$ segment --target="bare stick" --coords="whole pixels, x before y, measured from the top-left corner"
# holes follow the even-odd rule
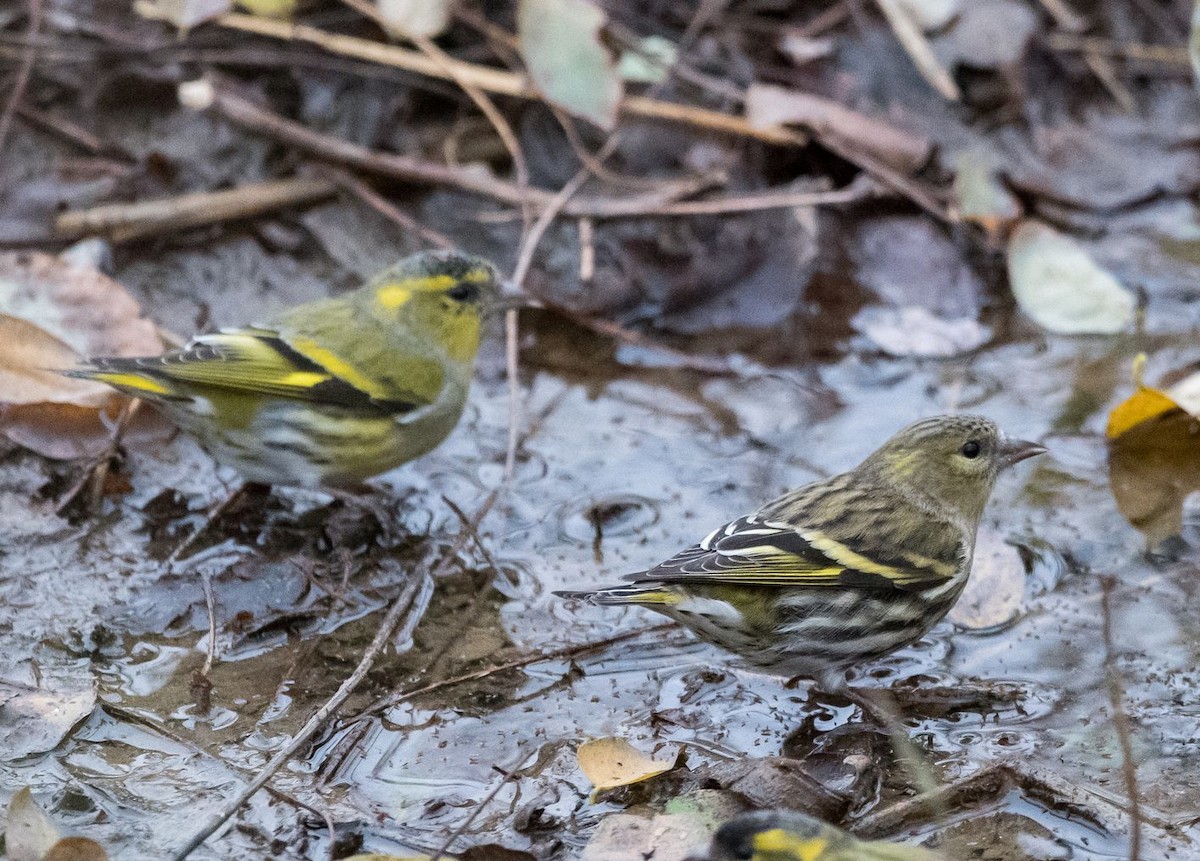
[[[333,181],[377,212],[402,227],[415,233],[428,244],[441,249],[453,249],[456,243],[444,234],[421,224],[412,217],[397,207],[372,188],[343,169],[323,166],[320,172],[328,174]]]
[[[421,584],[431,582],[428,576],[419,579],[414,578],[394,600],[375,635],[355,670],[340,686],[330,699],[320,708],[242,791],[227,803],[216,816],[190,839],[173,857],[174,861],[183,861],[211,835],[236,813],[247,800],[268,782],[271,778],[316,732],[330,715],[345,701],[369,671],[376,658],[386,645],[416,596]]]
[[[324,179],[293,178],[248,184],[227,190],[186,194],[160,200],[99,206],[86,210],[62,213],[56,220],[55,237],[61,239],[73,239],[89,235],[103,235],[115,242],[119,242],[231,220],[246,218],[286,207],[309,203],[333,196],[338,190],[333,183]]]
[[[569,646],[553,651],[529,655],[500,664],[490,666],[468,673],[435,682],[376,701],[349,720],[356,721],[420,696],[471,681],[483,679],[499,673],[522,668],[538,663],[575,657],[591,652],[602,650],[614,645],[648,634],[678,628],[673,622],[633,630],[602,640]]]
[[[522,289],[538,244],[551,223],[571,196],[583,185],[591,173],[586,166],[566,183],[543,210],[526,235],[522,244],[514,272],[513,283]],[[505,478],[511,477],[514,470],[519,438],[519,380],[517,374],[518,353],[517,336],[518,314],[516,308],[506,311],[506,363],[508,367],[510,415],[508,441],[505,464]],[[617,137],[613,134],[601,152],[600,161],[615,147]]]
[[[62,117],[37,109],[28,103],[23,102],[16,107],[16,114],[27,123],[57,135],[93,155],[101,155],[110,151],[127,160],[133,160],[131,156],[123,150],[107,144],[83,128]]]
[[[452,59],[454,77],[440,64],[420,53],[370,40],[330,33],[313,27],[271,20],[241,13],[229,13],[215,20],[218,25],[282,40],[309,42],[333,53],[374,62],[445,80],[467,80],[480,89],[491,93],[535,100],[542,98],[524,75]],[[743,118],[707,109],[637,96],[627,96],[621,103],[621,113],[647,118],[682,123],[697,127],[786,146],[803,145],[808,139],[803,133],[778,127],[756,128]]]
[[[477,804],[469,816],[452,831],[442,845],[434,853],[428,861],[439,861],[458,837],[470,826],[480,813],[495,797],[504,786],[517,774],[513,771],[500,769],[496,766],[492,766],[502,773],[502,779]]]
[[[919,72],[926,81],[945,98],[952,101],[961,101],[961,92],[953,79],[937,58],[928,40],[914,20],[896,0],[875,0],[900,44],[908,54]]]
[[[1055,50],[1071,52],[1087,52],[1177,67],[1190,70],[1191,62],[1187,48],[1178,46],[1137,43],[1120,43],[1107,39],[1057,32],[1053,32],[1045,36],[1048,45]]]
[[[1116,584],[1115,577],[1106,576],[1101,579],[1102,593],[1103,635],[1105,646],[1104,666],[1112,712],[1112,722],[1117,735],[1122,755],[1122,767],[1129,808],[1130,828],[1129,861],[1140,861],[1142,821],[1141,805],[1129,721],[1123,705],[1124,692],[1120,674],[1114,664],[1114,648],[1112,634],[1111,594]]]
[[[391,604],[370,644],[355,669],[323,706],[315,712],[284,748],[277,752],[253,781],[223,807],[213,819],[189,840],[183,848],[173,856],[173,861],[183,861],[211,835],[233,816],[252,795],[265,785],[296,751],[300,749],[341,706],[367,675],[379,654],[383,651],[410,607],[415,610],[405,622],[404,630],[410,632],[420,620],[432,592],[433,582],[448,568],[470,536],[470,531],[463,529],[450,552],[431,572],[412,580]],[[499,495],[498,490],[492,490],[472,519],[472,528],[476,528],[494,505]]]

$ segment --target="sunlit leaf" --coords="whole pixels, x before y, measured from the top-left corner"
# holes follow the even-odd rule
[[[1010,238],[1007,255],[1008,274],[1014,297],[1024,313],[1045,329],[1060,334],[1113,334],[1128,328],[1134,320],[1136,305],[1135,296],[1120,284],[1114,276],[1096,263],[1089,253],[1073,239],[1039,222],[1027,220],[1020,223]]]
[[[1013,621],[1020,612],[1026,580],[1026,569],[1018,550],[989,529],[981,529],[977,538],[970,578],[962,594],[948,615],[948,619],[956,626],[977,631],[997,629]]]
[[[429,37],[437,36],[448,27],[455,0],[376,0],[379,14],[388,25],[400,34]]]
[[[1135,390],[1132,395],[1112,410],[1107,423],[1106,436],[1111,440],[1119,437],[1138,425],[1177,410],[1183,410],[1194,416],[1200,416],[1200,375],[1191,375],[1181,380],[1165,391],[1145,385],[1144,379],[1145,354],[1140,354],[1134,360],[1132,373]]]
[[[600,39],[600,32],[607,19],[605,13],[590,0],[521,0],[518,7],[517,23],[521,54],[536,86],[547,99],[571,113],[589,120],[608,130],[614,126],[623,91],[623,85],[612,54]]]
[[[5,848],[8,861],[40,861],[61,837],[61,833],[33,798],[30,788],[26,787],[16,792],[9,805],[5,835]]]
[[[594,787],[595,792],[645,781],[672,769],[678,760],[680,748],[671,746],[657,756],[646,755],[623,739],[607,737],[583,742],[576,751],[580,769]]]

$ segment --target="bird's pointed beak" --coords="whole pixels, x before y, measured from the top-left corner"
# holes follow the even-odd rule
[[[1044,453],[1048,450],[1045,446],[1031,441],[1021,440],[1016,440],[1003,436],[998,450],[1000,467],[1002,470],[1022,461]]]
[[[540,301],[521,291],[513,281],[506,279],[499,282],[499,296],[494,306],[500,312],[523,308],[540,308],[544,306]]]

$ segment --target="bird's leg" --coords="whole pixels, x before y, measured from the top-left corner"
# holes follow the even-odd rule
[[[244,498],[251,495],[262,495],[270,491],[269,485],[249,482],[243,484],[229,494],[222,500],[210,507],[201,523],[190,535],[176,546],[169,556],[166,562],[168,569],[174,566],[183,555],[187,551],[202,537],[221,516]]]

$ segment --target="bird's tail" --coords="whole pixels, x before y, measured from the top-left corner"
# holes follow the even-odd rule
[[[166,381],[150,373],[140,364],[141,360],[129,359],[103,358],[91,360],[87,363],[58,372],[65,376],[102,382],[133,396],[153,400],[188,400],[189,398],[173,390]]]
[[[595,590],[577,591],[555,591],[553,594],[559,597],[584,601],[591,604],[606,605],[672,606],[681,600],[681,596],[668,587],[655,584],[641,584],[639,585],[625,585]]]

